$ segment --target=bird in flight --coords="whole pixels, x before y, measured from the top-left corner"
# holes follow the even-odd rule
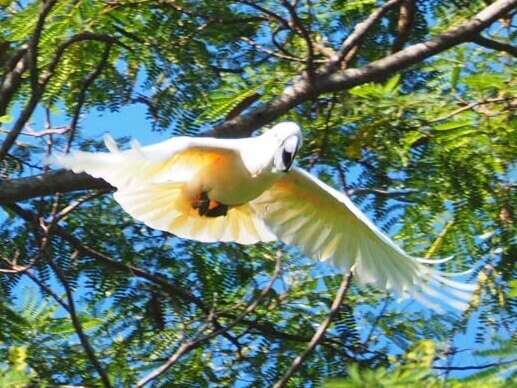
[[[358,280],[395,293],[401,297],[410,296],[439,312],[443,303],[464,310],[476,286],[452,280],[449,274],[438,271],[432,266],[450,259],[432,260],[416,258],[408,255],[370,221],[367,217],[347,196],[321,181],[303,169],[293,166],[293,162],[302,142],[302,132],[295,122],[281,122],[259,136],[240,139],[225,139],[201,137],[175,137],[157,144],[143,147],[134,141],[130,150],[119,150],[114,140],[109,136],[104,139],[109,152],[92,153],[79,151],[57,155],[56,159],[63,167],[104,179],[117,189],[113,197],[128,214],[152,228],[169,232],[179,237],[205,242],[233,242],[249,244],[279,240],[299,247],[305,255],[330,263],[344,271],[352,270]]]

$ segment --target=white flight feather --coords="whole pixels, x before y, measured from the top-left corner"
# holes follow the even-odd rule
[[[266,223],[279,239],[287,243],[299,246],[306,255],[328,261],[345,271],[352,267],[358,280],[363,283],[370,283],[401,296],[411,295],[421,302],[438,310],[438,302],[448,304],[456,308],[464,307],[476,285],[453,281],[447,278],[449,274],[438,271],[427,264],[440,264],[451,260],[451,258],[435,260],[412,257],[407,254],[371,222],[359,208],[343,193],[339,192],[300,168],[294,168],[251,204],[262,213]],[[321,232],[315,234],[315,228],[320,228]]]

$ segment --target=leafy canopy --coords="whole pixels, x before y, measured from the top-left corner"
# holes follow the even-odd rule
[[[348,194],[411,254],[432,257],[456,256],[441,269],[453,272],[476,268],[467,279],[481,279],[470,308],[461,314],[436,315],[409,302],[402,304],[376,290],[353,285],[324,339],[291,380],[292,386],[392,387],[425,382],[426,386],[477,386],[507,386],[515,376],[515,336],[517,243],[515,236],[517,138],[515,60],[510,53],[470,43],[455,46],[409,68],[348,89],[314,96],[286,111],[282,118],[299,122],[306,138],[298,163]],[[183,345],[218,331],[217,335],[196,345],[155,381],[161,386],[271,386],[279,379],[314,334],[315,327],[325,318],[342,275],[281,244],[259,244],[247,247],[230,244],[200,244],[153,230],[133,221],[106,193],[71,191],[2,204],[0,239],[0,361],[0,386],[50,386],[61,384],[130,386],[162,364]],[[22,131],[0,165],[0,177],[8,182],[48,172],[45,155],[54,150],[102,149],[96,129],[83,124],[85,117],[101,110],[117,117],[136,105],[153,130],[164,137],[182,134],[199,135],[241,114],[264,106],[311,71],[327,64],[356,26],[386,2],[369,0],[276,2],[156,0],[100,1],[8,1],[0,1],[0,142],[19,124]],[[468,21],[490,1],[417,0],[400,2],[382,15],[344,60],[343,67],[361,67],[402,47],[426,40]],[[496,22],[482,34],[505,44],[516,43],[515,19],[508,16]],[[470,364],[465,348],[487,349],[474,354],[487,367],[457,371],[449,366]],[[279,259],[282,272],[255,309],[239,316],[265,289]],[[51,226],[47,235],[39,228],[41,223]],[[150,135],[142,129],[140,139]]]

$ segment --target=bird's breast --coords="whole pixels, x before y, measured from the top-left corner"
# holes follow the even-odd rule
[[[265,171],[256,175],[252,175],[240,160],[240,158],[227,158],[209,166],[199,173],[195,181],[196,191],[203,191],[207,193],[209,198],[226,205],[238,205],[246,203],[258,197],[274,183],[278,179],[277,175],[269,171]]]

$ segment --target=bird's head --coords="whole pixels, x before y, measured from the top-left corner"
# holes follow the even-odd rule
[[[283,172],[287,172],[291,167],[298,150],[301,146],[303,141],[302,133],[300,128],[295,122],[283,122],[276,125],[270,130],[267,132],[267,136],[271,137],[277,147],[274,157],[274,161],[273,161],[275,170]]]

